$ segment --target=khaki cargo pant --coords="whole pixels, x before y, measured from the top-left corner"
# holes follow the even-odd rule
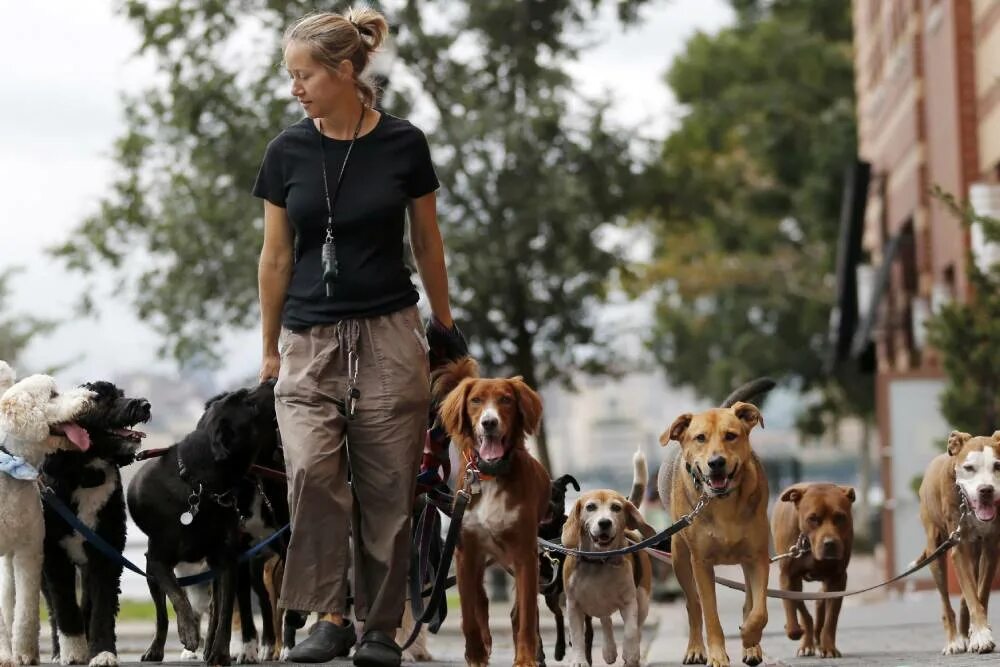
[[[275,391],[277,415],[289,481],[288,495],[292,529],[280,599],[284,608],[325,613],[345,613],[350,540],[353,536],[355,613],[367,628],[393,632],[400,622],[404,604],[409,555],[412,503],[427,424],[429,401],[429,371],[426,340],[416,306],[389,315],[317,326],[297,333],[283,328],[279,341],[281,364]],[[360,391],[354,418],[346,419],[342,407],[348,388],[348,352],[354,349],[358,359],[357,387]],[[352,480],[348,485],[348,461]]]

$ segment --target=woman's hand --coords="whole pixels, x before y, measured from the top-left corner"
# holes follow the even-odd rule
[[[259,375],[259,381],[263,383],[271,379],[277,379],[280,367],[280,357],[276,354],[270,354],[263,357],[261,368]]]

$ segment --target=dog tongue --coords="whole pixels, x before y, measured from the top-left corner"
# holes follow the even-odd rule
[[[503,441],[499,438],[484,438],[481,444],[479,451],[481,459],[488,461],[493,461],[501,459],[504,455]]]
[[[973,509],[976,517],[981,521],[987,522],[992,520],[996,517],[997,511],[996,505],[992,503],[987,504],[981,503],[974,503]]]
[[[90,438],[89,434],[86,430],[75,423],[70,422],[59,425],[67,438],[82,451],[88,450],[90,446]]]
[[[724,476],[720,477],[714,477],[714,476],[709,479],[710,486],[714,489],[721,489],[725,488],[728,482],[728,478]]]

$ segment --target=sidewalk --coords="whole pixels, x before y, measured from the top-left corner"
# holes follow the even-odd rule
[[[769,621],[762,640],[767,665],[785,665],[799,667],[908,667],[936,665],[960,667],[1000,662],[998,655],[977,655],[941,656],[940,651],[945,643],[939,598],[935,591],[899,595],[877,592],[845,599],[840,617],[837,644],[844,657],[837,660],[795,657],[798,643],[784,636],[784,613],[780,600],[769,600]],[[679,665],[687,643],[687,622],[684,604],[680,602],[653,605],[643,631],[644,663],[654,667]],[[435,659],[428,667],[463,665],[464,641],[461,634],[458,609],[453,607],[440,633],[429,636],[428,646]],[[721,621],[727,637],[727,649],[733,667],[742,664],[739,631],[743,594],[719,586],[718,597]],[[494,640],[493,665],[509,665],[514,661],[509,615],[510,603],[493,603],[491,607],[491,627]],[[124,662],[136,663],[153,636],[153,624],[148,622],[119,623],[119,651]],[[881,581],[880,573],[873,563],[859,558],[851,567],[850,588],[861,588]],[[551,658],[555,639],[554,619],[540,601],[540,625],[549,665],[569,665],[569,657],[558,663]],[[172,664],[192,664],[176,662],[180,649],[172,623],[167,644],[167,660]],[[743,579],[738,568],[719,568],[719,576]],[[595,665],[603,665],[598,634],[594,653]],[[995,605],[991,618],[994,628],[1000,618]],[[47,655],[47,632],[43,631],[43,655]],[[331,664],[350,666],[349,660],[339,660]],[[615,634],[621,650],[621,625]],[[816,590],[818,585],[806,583],[807,590]],[[957,613],[958,599],[952,599]],[[772,572],[772,588],[777,578]]]

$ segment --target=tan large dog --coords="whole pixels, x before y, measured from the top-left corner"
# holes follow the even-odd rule
[[[684,664],[706,663],[713,667],[725,667],[730,664],[718,615],[713,567],[722,564],[741,564],[748,585],[741,632],[744,664],[757,666],[763,659],[760,639],[767,620],[766,597],[769,569],[769,528],[767,516],[768,486],[762,466],[750,446],[749,436],[752,429],[763,421],[759,410],[751,404],[739,402],[728,408],[712,409],[696,415],[688,413],[679,416],[659,440],[663,446],[675,440],[681,444],[669,446],[658,476],[658,489],[666,511],[675,520],[693,509],[703,495],[709,500],[691,526],[672,537],[672,551],[675,574],[685,594],[689,624],[689,643],[683,659]],[[709,648],[706,653],[702,632],[703,608]]]
[[[921,518],[927,535],[927,554],[931,553],[957,528],[961,527],[961,540],[953,549],[953,560],[962,593],[962,615],[960,632],[956,629],[955,616],[948,595],[946,579],[946,558],[939,558],[930,565],[944,608],[943,620],[948,643],[943,650],[944,655],[965,652],[987,653],[993,651],[995,643],[986,616],[990,587],[995,575],[1000,544],[1000,528],[996,519],[1000,502],[1000,430],[989,437],[974,437],[967,433],[953,431],[948,440],[947,453],[935,457],[928,466],[919,490]],[[968,513],[963,517],[963,504],[967,506]]]

